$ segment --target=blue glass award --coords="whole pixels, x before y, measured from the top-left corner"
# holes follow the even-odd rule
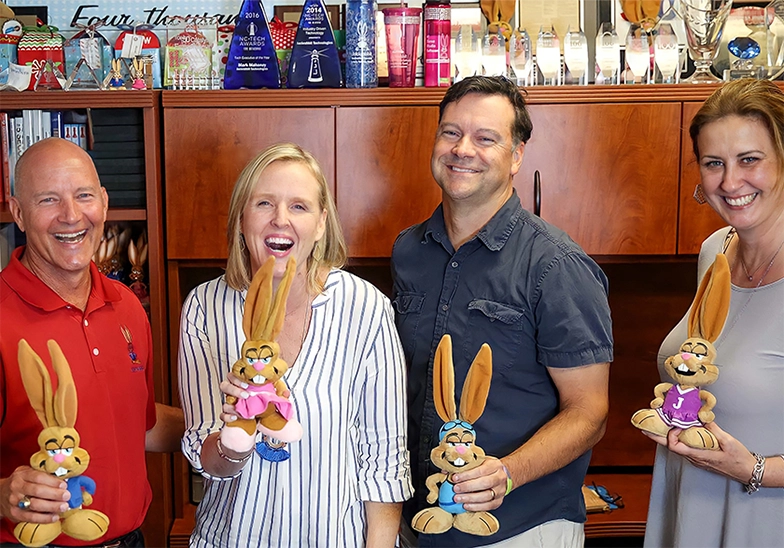
[[[323,0],[306,0],[304,5],[292,51],[287,82],[287,88],[298,88],[340,87],[342,83],[342,76],[338,53],[332,29]]]
[[[251,89],[280,87],[280,75],[278,61],[268,25],[260,0],[243,0],[230,46],[225,72],[224,89],[234,89],[247,88]]]

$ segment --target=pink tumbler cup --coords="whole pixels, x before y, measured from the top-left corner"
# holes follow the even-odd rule
[[[387,41],[387,51],[390,87],[414,87],[415,83],[417,56],[417,49],[422,8],[396,7],[383,9]]]

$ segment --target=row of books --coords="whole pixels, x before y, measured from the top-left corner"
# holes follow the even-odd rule
[[[73,111],[47,111],[36,109],[30,109],[13,112],[0,112],[0,139],[2,159],[0,166],[2,173],[2,194],[0,194],[0,202],[7,201],[13,193],[14,181],[14,172],[16,163],[27,148],[37,141],[53,136],[68,139],[86,150],[88,146],[88,136],[86,116]]]

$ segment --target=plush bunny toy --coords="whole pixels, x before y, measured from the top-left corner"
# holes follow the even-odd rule
[[[30,458],[31,468],[46,472],[64,480],[71,495],[68,509],[57,522],[44,524],[24,522],[18,523],[14,530],[14,534],[21,544],[31,547],[40,547],[50,543],[62,533],[83,541],[93,541],[104,535],[108,529],[109,518],[99,511],[83,508],[92,504],[96,488],[95,481],[83,474],[88,466],[90,459],[86,450],[80,447],[80,437],[75,428],[77,413],[77,394],[69,365],[59,345],[53,339],[46,342],[58,380],[57,390],[52,394],[52,385],[48,371],[42,360],[23,338],[18,345],[18,359],[22,380],[32,406],[44,428],[37,438],[41,449]]]
[[[239,400],[228,395],[226,402],[234,405],[239,417],[236,421],[226,424],[220,434],[221,445],[239,452],[246,452],[254,446],[257,430],[266,436],[284,442],[298,441],[302,436],[302,427],[294,418],[294,411],[291,402],[283,396],[286,386],[282,378],[290,366],[280,357],[280,347],[275,341],[282,328],[285,316],[286,299],[296,271],[296,261],[292,258],[288,260],[284,276],[273,296],[273,273],[275,258],[271,256],[254,276],[246,298],[243,317],[243,329],[246,339],[241,348],[240,359],[233,364],[232,373],[248,384],[249,399]],[[284,456],[268,447],[257,446],[260,455],[268,460],[284,460],[288,455]]]
[[[723,328],[729,308],[731,293],[730,269],[725,255],[721,252],[702,280],[689,313],[688,326],[689,338],[681,345],[679,353],[668,358],[664,364],[665,371],[677,384],[661,383],[655,387],[651,408],[637,411],[632,418],[632,424],[639,429],[661,436],[666,436],[669,430],[674,427],[683,429],[679,436],[680,441],[693,448],[719,450],[719,445],[715,436],[703,426],[714,420],[715,397],[699,387],[711,384],[717,380],[719,371],[715,363],[717,354],[714,344]]]
[[[463,505],[454,501],[454,485],[450,478],[453,474],[478,467],[486,458],[484,451],[475,444],[476,432],[472,424],[483,414],[490,386],[492,374],[492,354],[489,345],[483,344],[473,361],[463,386],[458,417],[455,400],[455,387],[451,337],[445,334],[439,343],[434,360],[434,405],[439,416],[445,423],[439,431],[439,445],[431,451],[431,461],[439,468],[448,473],[437,473],[427,477],[426,484],[429,490],[427,501],[432,504],[438,500],[439,506],[425,509],[417,513],[412,520],[412,528],[420,533],[435,534],[446,532],[452,527],[469,534],[487,536],[496,533],[500,526],[496,518],[487,512],[471,512],[464,509]]]

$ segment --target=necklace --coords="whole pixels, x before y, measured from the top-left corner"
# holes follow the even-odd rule
[[[784,240],[773,255],[766,269],[763,273],[755,287],[753,289],[741,308],[735,316],[731,325],[727,329],[723,331],[723,335],[729,333],[738,321],[740,317],[745,310],[756,293],[756,290],[760,288],[765,278],[770,271],[779,253],[784,246]],[[751,282],[752,277],[746,272],[746,275]],[[739,250],[736,256],[740,256]],[[734,262],[731,271],[734,270]],[[743,261],[741,257],[741,262],[743,265]],[[745,271],[745,264],[744,269]]]
[[[761,268],[764,262],[759,264],[750,274],[748,270],[738,245],[737,258],[739,258],[746,277],[751,282],[759,269]],[[759,287],[763,280],[770,270],[777,256],[781,250],[784,245],[784,240],[775,252],[772,257],[768,265],[766,270],[763,274],[758,283],[757,288]]]

